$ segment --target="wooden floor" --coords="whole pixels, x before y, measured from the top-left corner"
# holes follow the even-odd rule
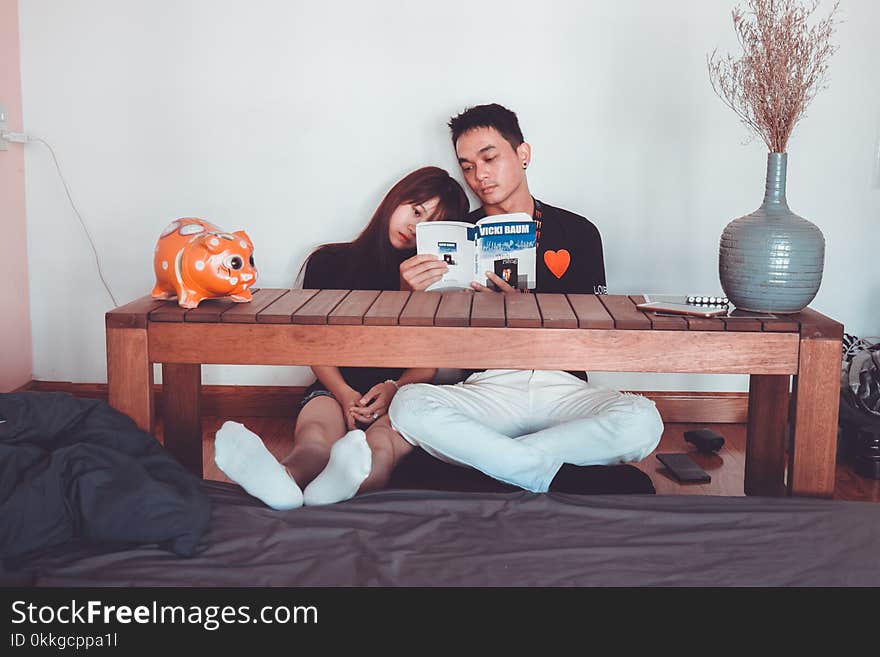
[[[735,496],[742,496],[745,461],[745,442],[746,426],[742,424],[717,424],[713,425],[667,424],[657,452],[685,452],[691,454],[695,461],[712,476],[710,484],[679,484],[665,474],[665,470],[653,454],[636,465],[651,477],[658,494],[697,494]],[[229,481],[213,462],[213,438],[216,431],[226,419],[233,419],[242,423],[262,437],[270,451],[278,458],[285,456],[291,447],[294,420],[285,418],[251,418],[245,417],[217,419],[209,417],[203,419],[203,446],[205,479]],[[834,499],[873,501],[880,502],[880,480],[867,479],[855,474],[849,464],[838,464]],[[704,455],[697,453],[692,446],[684,441],[682,433],[690,428],[710,427],[725,437],[725,444],[718,454]],[[161,425],[157,430],[157,436],[161,437]]]

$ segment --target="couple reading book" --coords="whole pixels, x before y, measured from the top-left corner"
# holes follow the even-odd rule
[[[652,400],[601,388],[565,371],[493,370],[475,373],[455,385],[432,385],[435,369],[406,369],[313,367],[317,380],[305,393],[296,423],[292,451],[279,463],[256,436],[239,423],[226,422],[216,434],[215,461],[222,472],[271,507],[281,509],[338,502],[386,485],[394,468],[417,447],[444,461],[472,468],[500,481],[534,492],[578,492],[579,467],[638,461],[650,454],[658,443],[664,426]],[[498,104],[475,106],[450,120],[451,137],[465,181],[483,205],[468,215],[468,200],[461,186],[442,169],[427,166],[406,176],[389,191],[360,235],[353,242],[324,245],[311,254],[304,267],[304,288],[425,290],[440,285],[458,263],[470,270],[479,259],[451,248],[446,238],[445,250],[415,254],[417,227],[428,222],[460,221],[492,227],[492,217],[522,213],[532,227],[517,233],[534,237],[534,284],[520,262],[503,262],[497,271],[470,272],[469,290],[478,294],[519,293],[518,287],[557,293],[604,293],[606,284],[601,240],[598,230],[588,219],[533,199],[526,176],[532,148],[525,142],[515,114]]]

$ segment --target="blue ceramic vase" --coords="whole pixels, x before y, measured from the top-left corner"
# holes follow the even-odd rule
[[[758,312],[793,313],[800,311],[810,303],[818,292],[823,274],[825,243],[824,237],[817,226],[790,211],[785,196],[787,153],[768,153],[766,191],[763,203],[755,212],[732,221],[725,228],[721,237],[719,255],[719,272],[721,285],[727,297],[739,309]]]

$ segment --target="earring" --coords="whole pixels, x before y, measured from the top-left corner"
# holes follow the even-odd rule
[[[523,169],[526,169],[528,165],[525,161],[523,164]]]

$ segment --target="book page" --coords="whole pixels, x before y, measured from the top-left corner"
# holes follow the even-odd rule
[[[494,273],[517,289],[534,289],[536,285],[536,224],[525,212],[487,217],[477,222],[478,233],[477,248],[477,280],[491,289],[496,289],[485,275],[486,270]]]
[[[449,221],[435,221],[416,224],[416,245],[418,254],[433,254],[446,261],[449,268],[441,280],[426,288],[427,291],[439,291],[457,289],[468,289],[474,277],[475,242],[468,239],[468,229],[473,229],[473,225],[465,222]]]

